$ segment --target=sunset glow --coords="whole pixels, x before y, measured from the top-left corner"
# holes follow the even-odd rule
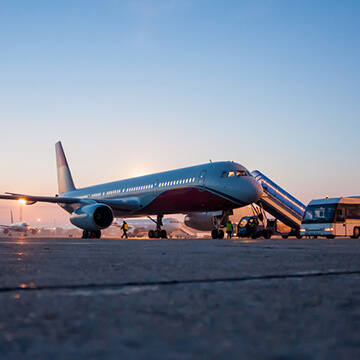
[[[211,2],[171,1],[171,6],[165,1],[124,1],[68,2],[22,2],[20,14],[17,2],[1,2],[0,9],[2,14],[0,35],[2,47],[1,67],[3,71],[0,93],[2,101],[1,114],[3,136],[0,146],[2,165],[0,193],[8,192],[52,196],[58,192],[54,147],[55,142],[62,140],[76,187],[81,187],[194,165],[220,160],[240,162],[250,171],[258,169],[304,204],[314,198],[359,195],[360,172],[356,148],[360,129],[358,91],[360,76],[358,39],[360,35],[358,18],[360,2],[352,1],[329,4],[327,0],[318,0],[315,5],[305,1],[243,1]],[[41,224],[68,223],[68,214],[53,204],[36,204],[24,207],[23,218],[35,224],[40,216]],[[0,204],[0,221],[8,224],[11,207],[18,213],[15,204],[5,201]],[[11,134],[16,134],[18,140],[15,145]]]

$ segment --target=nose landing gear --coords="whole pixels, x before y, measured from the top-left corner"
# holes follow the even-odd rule
[[[212,237],[212,239],[223,239],[224,237],[224,231],[220,229],[221,230],[215,229],[213,229],[211,233]]]
[[[211,235],[213,240],[214,239],[223,239],[224,237],[224,231],[219,228],[224,226],[224,222],[226,222],[228,218],[228,216],[233,214],[233,211],[231,210],[224,210],[221,215],[215,216],[213,218],[214,225],[216,228],[212,230]]]

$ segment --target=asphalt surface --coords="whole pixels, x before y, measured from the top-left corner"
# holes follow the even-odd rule
[[[0,359],[267,359],[277,360],[304,359],[360,359],[360,240],[339,239],[333,240],[318,239],[314,240],[281,239],[261,240],[134,240],[99,239],[87,240],[63,238],[44,239],[27,237],[2,237],[0,243]]]

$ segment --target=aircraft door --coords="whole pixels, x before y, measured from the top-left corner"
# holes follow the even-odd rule
[[[200,173],[199,178],[199,185],[204,186],[205,184],[205,179],[207,171],[205,170],[204,170]]]
[[[155,180],[154,184],[153,185],[153,196],[156,197],[158,196],[159,192],[159,180]]]
[[[199,176],[198,183],[200,187],[203,187],[205,184],[205,180],[207,171],[205,170],[201,171],[201,172]]]

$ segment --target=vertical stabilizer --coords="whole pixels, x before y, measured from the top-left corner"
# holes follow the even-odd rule
[[[14,223],[12,210],[10,211],[11,213],[11,224],[13,224]]]
[[[58,188],[59,194],[77,189],[75,187],[67,161],[65,155],[61,142],[60,141],[55,144],[56,154],[57,169],[58,183]]]

